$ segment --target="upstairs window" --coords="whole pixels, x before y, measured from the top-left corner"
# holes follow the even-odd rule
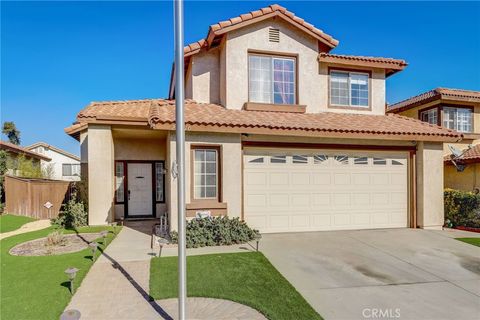
[[[358,107],[365,108],[369,106],[369,75],[365,73],[352,72],[336,71],[330,71],[330,105],[335,106]]]
[[[447,128],[455,130],[461,132],[472,132],[472,110],[467,108],[443,107],[443,126]]]
[[[265,55],[250,54],[249,57],[249,101],[257,103],[280,104],[296,104],[296,58],[267,56]]]
[[[428,110],[420,112],[420,120],[431,124],[437,125],[438,123],[438,110],[437,108],[433,108]]]
[[[80,176],[80,164],[62,164],[62,176]]]

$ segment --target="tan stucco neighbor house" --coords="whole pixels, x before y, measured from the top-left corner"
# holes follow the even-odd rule
[[[463,138],[461,133],[395,114],[385,115],[385,80],[406,67],[405,60],[332,54],[339,41],[278,5],[272,5],[210,26],[206,38],[185,47],[186,77],[186,140],[187,216],[194,217],[199,213],[238,217],[262,232],[290,232],[328,230],[414,227],[439,228],[444,224],[443,199],[443,143],[455,142]],[[176,153],[173,75],[169,99],[93,102],[79,113],[75,123],[65,131],[81,142],[81,164],[89,183],[89,224],[104,224],[114,220],[166,216],[172,230],[177,224],[176,179],[172,177]]]
[[[480,191],[480,92],[468,90],[443,88],[437,88],[399,102],[389,106],[387,112],[417,119],[432,124],[455,130],[463,134],[463,139],[456,143],[444,143],[444,184],[446,188],[450,188],[468,191]],[[454,156],[452,161],[452,146],[461,156]]]

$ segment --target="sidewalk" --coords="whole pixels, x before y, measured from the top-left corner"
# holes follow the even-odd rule
[[[29,222],[23,225],[18,229],[8,232],[0,234],[0,240],[16,235],[25,233],[39,230],[47,228],[51,225],[50,220],[37,220],[35,221]]]

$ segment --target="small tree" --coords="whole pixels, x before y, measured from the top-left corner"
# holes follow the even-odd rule
[[[20,132],[16,127],[15,123],[10,121],[8,121],[3,123],[2,132],[3,134],[7,136],[11,144],[20,145]]]
[[[46,165],[42,166],[42,177],[46,179],[53,179],[54,175],[54,165],[52,164],[44,164]]]

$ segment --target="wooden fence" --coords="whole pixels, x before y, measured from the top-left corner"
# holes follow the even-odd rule
[[[21,178],[7,175],[5,178],[5,211],[7,213],[32,217],[38,219],[49,219],[57,217],[61,209],[62,204],[69,200],[71,196],[71,182],[65,181],[30,178]],[[47,203],[52,205],[49,209]]]

